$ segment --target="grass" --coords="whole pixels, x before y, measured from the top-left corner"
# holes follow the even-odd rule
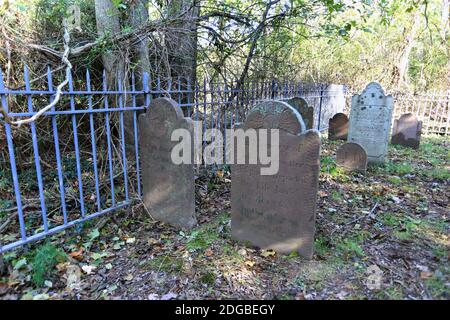
[[[65,261],[66,257],[65,253],[51,244],[47,243],[37,248],[34,257],[32,261],[32,279],[34,284],[38,287],[40,287],[44,285],[45,280],[48,280],[52,275],[54,271],[55,266],[61,262]]]
[[[443,298],[446,299],[450,298],[448,281],[448,277],[449,271],[447,266],[446,268],[440,269],[435,272],[431,278],[425,280],[425,284],[428,290],[433,297]],[[447,279],[445,279],[446,277],[447,274]]]
[[[352,238],[346,238],[344,239],[338,243],[337,248],[346,258],[348,258],[356,255],[360,257],[364,257],[365,253],[363,249],[361,248],[360,243],[359,241]]]
[[[210,247],[219,237],[218,228],[227,228],[223,225],[227,225],[230,218],[228,213],[220,213],[214,220],[195,229],[187,236],[187,241],[186,246],[189,251],[203,251]]]
[[[158,271],[163,271],[169,273],[178,273],[182,271],[184,263],[182,259],[176,257],[172,257],[168,255],[164,255],[162,256],[158,256],[151,260],[149,260],[145,263],[144,264],[144,268],[154,270],[160,272]]]

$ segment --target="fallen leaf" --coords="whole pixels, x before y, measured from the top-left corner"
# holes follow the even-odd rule
[[[170,292],[168,293],[163,295],[160,300],[168,300],[175,299],[177,296],[178,295],[172,292]]]
[[[50,298],[49,295],[44,293],[45,294],[40,294],[33,296],[33,300],[48,300]]]
[[[129,274],[125,276],[124,279],[124,280],[129,281],[133,280],[133,275],[131,274]]]
[[[238,254],[243,255],[241,256],[246,256],[247,254],[247,250],[243,248],[239,250],[238,249]]]
[[[76,258],[82,255],[83,251],[83,250],[82,246],[78,251],[73,252],[68,255],[71,256],[69,257]]]
[[[264,250],[261,252],[261,256],[265,257],[274,256],[275,256],[276,252],[270,249],[268,250]]]
[[[246,263],[245,264],[250,267],[253,267],[255,265],[255,261],[248,260],[244,262]]]
[[[420,278],[423,279],[428,279],[432,277],[433,275],[433,273],[428,271],[422,271],[420,274]]]
[[[159,295],[157,294],[151,293],[153,294],[149,294],[148,296],[148,300],[159,300]]]
[[[213,251],[211,249],[207,249],[206,251],[205,249],[205,256],[209,257],[213,255]]]
[[[327,197],[328,195],[328,193],[322,190],[321,189],[318,193],[320,197]]]
[[[305,296],[303,292],[298,292],[296,296],[295,295],[295,300],[306,300]]]
[[[88,275],[92,273],[96,268],[97,267],[89,265],[86,265],[82,266],[83,273],[84,272]]]

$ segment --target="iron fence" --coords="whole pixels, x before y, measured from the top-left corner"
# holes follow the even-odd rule
[[[422,134],[426,135],[431,134],[450,135],[450,91],[443,91],[439,92],[419,93],[397,92],[392,94],[394,100],[393,119],[398,119],[402,114],[411,113],[415,114],[419,120],[423,122],[422,130]],[[344,113],[349,115],[351,106],[351,99],[354,93],[347,92],[346,97],[346,101]]]
[[[179,103],[185,115],[197,120],[203,120],[205,128],[228,129],[243,119],[250,108],[258,101],[268,99],[286,99],[296,96],[302,96],[314,107],[316,129],[325,130],[329,114],[343,110],[329,111],[335,107],[343,109],[345,87],[325,84],[308,84],[290,81],[271,81],[249,82],[239,86],[232,82],[215,83],[205,81],[192,83],[184,79],[150,79],[147,74],[143,74],[141,83],[136,83],[134,74],[130,74],[129,85],[119,80],[113,90],[104,72],[96,81],[91,81],[91,74],[87,70],[85,75],[74,81],[71,74],[59,74],[68,78],[68,87],[63,91],[59,103],[35,122],[16,128],[3,121],[0,114],[0,253],[43,238],[74,226],[81,226],[88,220],[121,209],[140,199],[141,191],[138,134],[138,115],[146,110],[152,99],[163,96],[170,97]],[[45,87],[32,88],[28,70],[24,68],[24,87],[13,89],[6,87],[0,69],[0,98],[2,107],[13,120],[30,117],[54,99],[55,93],[53,81],[55,73],[48,69]]]

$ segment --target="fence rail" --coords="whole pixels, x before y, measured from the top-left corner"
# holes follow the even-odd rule
[[[348,112],[349,106],[345,86],[330,84],[311,84],[289,81],[263,81],[246,83],[238,89],[234,82],[215,83],[206,81],[191,83],[186,79],[150,79],[145,73],[140,84],[136,83],[134,74],[130,76],[128,91],[119,79],[116,88],[108,88],[108,82],[104,73],[96,76],[102,81],[91,82],[91,76],[88,71],[83,77],[74,81],[71,74],[67,74],[69,82],[57,105],[33,123],[17,128],[3,121],[0,113],[0,253],[43,238],[94,218],[124,208],[140,198],[141,190],[138,134],[138,115],[146,110],[152,99],[163,96],[169,97],[178,102],[186,116],[203,121],[204,129],[212,128],[221,129],[231,128],[243,119],[254,104],[261,100],[274,99],[284,100],[297,96],[303,97],[314,110],[314,128],[323,131],[327,129],[328,119],[338,112]],[[53,80],[57,76],[48,68],[46,84],[36,89],[31,88],[28,71],[25,67],[24,74],[25,89],[12,89],[5,86],[0,69],[0,106],[14,119],[33,116],[53,99],[55,95]],[[394,116],[409,112],[415,112],[424,123],[424,133],[449,134],[449,95],[428,95],[414,96],[397,93],[394,97]]]
[[[138,133],[138,114],[144,112],[152,99],[163,96],[170,97],[179,103],[186,115],[196,120],[203,120],[205,128],[223,129],[232,127],[244,118],[247,112],[257,101],[269,99],[285,99],[302,95],[315,110],[315,126],[320,130],[326,129],[327,115],[333,106],[340,102],[343,109],[345,86],[321,84],[308,84],[290,81],[264,81],[247,83],[238,90],[233,82],[228,83],[190,82],[184,79],[151,79],[145,74],[140,84],[136,83],[134,75],[129,78],[130,86],[127,91],[119,80],[115,89],[108,88],[105,74],[96,76],[102,80],[91,83],[91,74],[87,71],[84,77],[75,81],[70,74],[59,76],[67,76],[69,81],[57,105],[33,123],[17,128],[0,120],[0,253],[81,224],[93,218],[122,209],[141,197]],[[46,85],[32,89],[26,67],[24,73],[24,87],[16,90],[5,87],[2,74],[0,69],[0,105],[14,120],[34,115],[54,98],[55,93],[53,80],[57,76],[48,68]]]
[[[394,94],[394,118],[399,118],[402,114],[409,113],[413,113],[417,115],[418,119],[423,122],[422,132],[425,134],[439,134],[450,135],[450,91],[438,93],[418,94],[398,93]]]
[[[392,94],[394,101],[393,119],[398,119],[402,114],[409,113],[415,114],[419,120],[423,122],[422,133],[426,135],[431,134],[450,135],[450,91],[441,91],[443,92],[423,93],[413,93],[397,92]],[[345,113],[350,114],[351,98],[354,94],[347,91]]]

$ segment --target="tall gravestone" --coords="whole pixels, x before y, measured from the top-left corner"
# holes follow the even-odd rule
[[[321,110],[322,109],[320,117],[320,128],[326,128],[330,118],[337,113],[341,113],[345,110],[346,101],[345,97],[347,88],[343,85],[333,84],[328,85],[323,85],[321,102],[322,106]]]
[[[279,172],[274,175],[261,175],[260,169],[263,165],[257,164],[232,164],[231,206],[232,214],[231,226],[232,235],[235,239],[247,242],[262,248],[269,248],[281,253],[289,253],[295,251],[307,258],[312,258],[315,227],[315,218],[318,184],[319,167],[320,139],[318,131],[314,130],[302,131],[302,122],[300,114],[286,103],[278,101],[265,101],[252,109],[242,127],[244,130],[253,129],[261,130],[274,129],[279,129]]]
[[[398,119],[394,120],[392,135],[392,144],[396,144],[417,149],[419,147],[422,127],[422,121],[418,121],[417,117],[412,113],[408,113],[403,115]]]
[[[363,147],[357,143],[345,143],[338,148],[336,155],[336,165],[350,171],[356,171],[360,172],[364,174],[366,172],[368,159],[367,154]]]
[[[368,84],[361,94],[353,96],[349,122],[348,142],[354,142],[360,144],[367,152],[369,163],[381,163],[385,161],[387,154],[387,150],[392,120],[393,100],[391,95],[386,96],[380,84],[373,82]]]
[[[194,138],[194,127],[190,118],[184,118],[182,110],[175,101],[167,98],[159,98],[153,100],[145,114],[141,114],[139,118],[139,129],[140,161],[142,170],[143,202],[148,213],[155,219],[168,223],[177,227],[189,229],[196,225],[195,210],[195,195],[194,170],[192,164],[178,164],[173,163],[171,156],[173,147],[178,143],[171,141],[172,132],[176,129],[187,129]]]
[[[328,139],[331,140],[347,140],[349,123],[349,119],[348,119],[347,115],[346,115],[342,113],[337,113],[329,120],[328,131]]]
[[[285,101],[298,112],[299,112],[303,120],[306,127],[306,129],[311,129],[313,128],[314,118],[314,111],[313,107],[309,107],[307,101],[304,99],[300,97],[295,97]]]

